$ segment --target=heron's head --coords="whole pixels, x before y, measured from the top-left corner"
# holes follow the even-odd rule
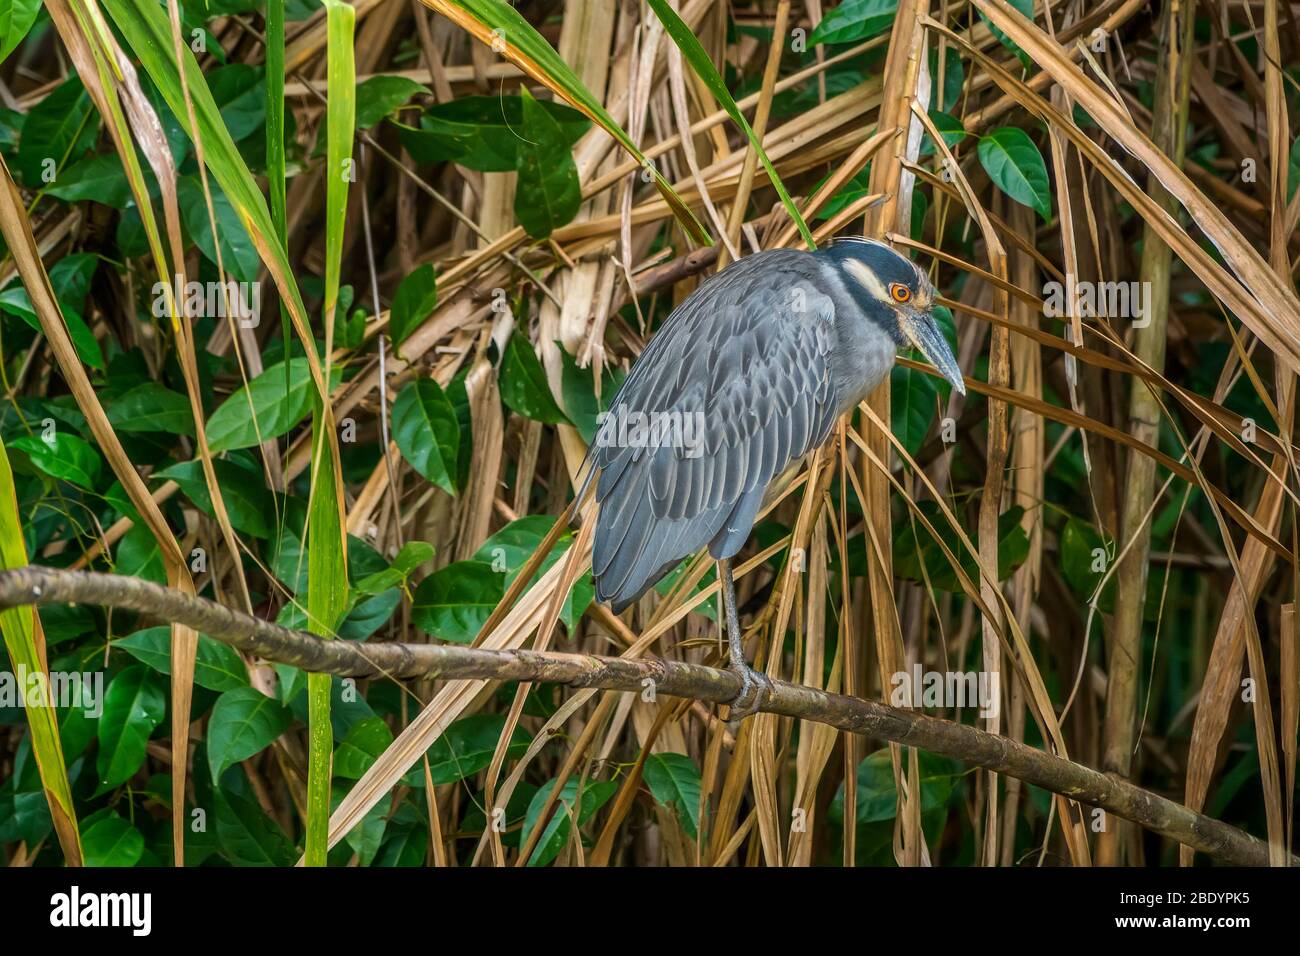
[[[837,268],[854,299],[873,322],[885,330],[901,348],[912,346],[919,350],[961,394],[965,394],[964,380],[957,362],[933,315],[935,291],[926,274],[908,259],[883,242],[862,238],[844,238],[836,240],[824,250],[831,263]]]

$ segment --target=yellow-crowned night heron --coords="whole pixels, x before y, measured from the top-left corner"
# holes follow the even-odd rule
[[[827,439],[837,418],[858,403],[888,375],[900,347],[916,346],[960,392],[965,392],[960,368],[931,314],[934,290],[925,273],[881,241],[842,238],[814,252],[774,250],[745,257],[704,282],[668,318],[637,359],[612,402],[589,452],[599,508],[594,538],[593,571],[597,598],[621,612],[689,555],[706,545],[717,562],[730,648],[730,666],[741,675],[743,691],[732,705],[733,720],[757,710],[771,684],[745,663],[730,561],[747,539],[769,486],[788,468]]]

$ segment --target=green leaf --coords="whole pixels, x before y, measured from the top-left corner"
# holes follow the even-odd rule
[[[130,529],[122,539],[118,546],[114,570],[117,574],[145,579],[164,586],[167,584],[166,568],[158,541],[148,527],[143,524],[137,524]]]
[[[576,817],[579,826],[585,824],[590,817],[613,796],[619,785],[614,781],[587,781],[579,796],[579,780],[569,779],[561,790],[549,821],[528,862],[529,867],[544,866],[552,861],[570,841],[571,816]],[[523,831],[525,843],[536,825],[542,809],[555,786],[556,781],[552,780],[540,788],[530,804],[525,817]]]
[[[608,410],[626,374],[621,368],[605,363],[602,369],[600,395],[596,395],[594,370],[592,366],[581,368],[577,365],[576,359],[565,350],[560,348],[562,366],[562,397],[566,414],[578,430],[585,443],[590,444],[597,434],[600,413]]]
[[[95,820],[87,827],[82,835],[82,843],[85,865],[89,867],[133,867],[140,861],[145,849],[145,837],[126,820],[112,812]]]
[[[132,202],[132,193],[120,160],[116,153],[109,153],[89,156],[76,161],[60,174],[54,183],[49,186],[46,193],[67,202],[94,201],[121,210],[126,209]]]
[[[403,456],[420,475],[453,496],[457,491],[454,480],[457,470],[456,460],[459,450],[459,425],[452,405],[436,381],[425,378],[408,383],[399,394],[392,407],[393,438]]]
[[[304,356],[288,359],[288,388],[286,392],[285,362],[279,362],[269,367],[227,398],[209,418],[206,428],[209,445],[214,454],[233,449],[253,447],[263,441],[284,435],[310,415],[314,390],[308,361]]]
[[[336,777],[355,780],[360,779],[375,761],[393,741],[392,732],[382,718],[375,716],[367,716],[353,724],[334,753],[333,762],[333,772]]]
[[[808,41],[810,45],[829,43],[851,43],[866,39],[884,32],[891,27],[897,13],[897,0],[846,0],[826,14],[818,23]]]
[[[1050,185],[1044,160],[1038,148],[1024,131],[1016,127],[1001,127],[982,137],[978,145],[978,153],[981,163],[994,183],[1011,198],[1036,210],[1045,221],[1051,217]]]
[[[418,94],[430,94],[430,89],[408,77],[397,75],[377,75],[369,78],[357,85],[355,94],[356,106],[356,128],[368,129]]]
[[[19,437],[10,444],[12,448],[26,452],[34,466],[49,477],[68,481],[87,490],[94,490],[102,469],[102,459],[92,446],[79,436],[63,430],[55,430],[48,438],[43,434]]]
[[[256,799],[249,795],[222,788],[213,788],[211,792],[212,802],[215,809],[217,842],[223,855],[233,863],[252,866],[292,866],[296,853],[280,828],[261,808]]]
[[[232,526],[240,532],[262,539],[270,537],[274,529],[274,519],[270,498],[261,475],[234,463],[228,459],[217,459],[212,463]],[[155,477],[174,480],[193,503],[211,517],[214,513],[201,462],[196,460],[176,464],[155,473]]]
[[[657,188],[688,235],[697,242],[712,244],[708,233],[661,173],[603,107],[600,100],[588,90],[551,45],[520,13],[504,0],[457,0],[457,6],[504,43],[503,53],[516,63],[527,62],[535,76],[540,75],[551,89],[561,93],[568,101],[601,126],[652,174]],[[513,163],[505,168],[514,169]]]
[[[961,121],[947,113],[932,109],[929,115],[944,142],[950,149],[958,145],[969,135]],[[925,156],[934,153],[935,147],[927,132],[923,139],[920,155]]]
[[[930,587],[959,594],[963,591],[958,575],[942,548],[919,518],[909,514],[909,519],[895,530],[893,549],[896,573],[901,577],[923,583],[928,579]],[[998,524],[999,554],[998,580],[1005,580],[1028,557],[1029,539],[1020,524],[1025,509],[1016,505],[1000,515]],[[923,501],[917,506],[957,559],[970,581],[978,587],[980,582],[979,566],[974,554],[968,553],[935,501]],[[977,548],[978,536],[970,535]]]
[[[869,755],[859,764],[857,772],[857,865],[894,866],[893,843],[897,802],[890,751],[885,748]],[[919,755],[921,804],[921,820],[927,840],[937,840],[949,816],[950,808],[961,798],[964,770],[958,762],[921,751]],[[836,830],[842,830],[844,823],[843,788],[841,784],[828,809],[828,821]]]
[[[644,766],[644,777],[656,801],[675,810],[687,835],[693,840],[697,838],[701,792],[701,773],[693,759],[686,755],[677,753],[655,753],[648,757]]]
[[[760,139],[756,135],[736,103],[709,55],[693,32],[665,0],[648,0],[649,4],[684,57],[715,98],[745,135],[763,167],[788,214],[797,225],[801,235],[809,249],[816,248],[812,234],[770,161]]]
[[[427,263],[418,267],[405,277],[399,285],[391,307],[389,321],[389,334],[395,349],[421,324],[432,314],[437,302],[437,286],[435,272],[432,264]]]
[[[41,0],[0,0],[0,62],[4,61],[7,57],[25,37],[35,21],[41,7]]]
[[[473,560],[488,564],[496,571],[505,575],[504,587],[508,588],[548,535],[556,519],[546,515],[530,515],[511,522],[488,538],[473,556]],[[594,596],[594,587],[590,574],[583,574],[575,582],[561,609],[560,617],[571,633],[574,629],[577,620],[586,610]],[[551,566],[564,557],[573,541],[573,533],[565,532],[540,565],[532,583],[536,582]]]
[[[237,651],[200,633],[198,640],[194,677],[195,683],[214,691],[221,692],[248,687],[247,671]],[[113,642],[114,647],[124,650],[154,670],[167,675],[171,674],[171,628],[165,625],[142,629]]]
[[[206,742],[213,783],[218,784],[222,774],[228,767],[261,751],[283,733],[291,723],[289,711],[275,700],[250,687],[244,687],[224,692],[214,706],[208,725]]]
[[[554,400],[543,366],[526,338],[516,331],[507,343],[501,363],[500,380],[501,398],[507,406],[527,418],[550,424],[559,424],[568,421]]]
[[[208,85],[232,140],[239,142],[258,132],[265,124],[265,74],[263,68],[237,62],[215,68],[207,74]]]
[[[1114,605],[1115,579],[1114,575],[1097,596],[1097,589],[1105,576],[1114,552],[1113,543],[1109,542],[1088,522],[1072,517],[1067,520],[1060,534],[1060,558],[1063,575],[1077,594],[1085,600],[1090,601],[1096,597],[1098,609],[1109,614]]]
[[[945,49],[943,84],[939,101],[931,113],[951,111],[958,103],[962,94],[964,83],[964,70],[961,57],[956,47],[949,45]],[[939,65],[937,48],[932,48],[929,54],[930,76],[937,89],[939,81]]]
[[[489,765],[505,726],[505,714],[475,714],[452,723],[427,751],[432,782],[437,786],[469,778]],[[531,741],[529,734],[516,725],[507,748],[507,759],[516,759],[524,753]],[[423,786],[423,767],[419,763],[405,781],[416,786]]]
[[[494,570],[491,565],[480,561],[458,561],[436,571],[421,582],[414,594],[412,604],[412,622],[422,631],[440,639],[463,644],[470,644],[504,595],[505,575]]]
[[[105,411],[110,422],[119,432],[154,432],[192,436],[195,434],[193,413],[188,398],[153,381],[140,384],[105,402]]]
[[[208,185],[211,193],[216,235],[221,247],[222,264],[230,275],[243,282],[253,282],[257,279],[261,263],[257,250],[233,206],[218,183],[209,180]],[[213,225],[208,213],[201,182],[196,175],[182,177],[178,182],[178,198],[186,229],[191,239],[207,259],[214,264],[217,260],[216,247],[213,242]]]
[[[393,560],[390,566],[360,578],[355,585],[355,590],[361,594],[372,595],[380,593],[391,588],[404,587],[410,574],[422,564],[432,559],[436,549],[431,544],[421,541],[413,541],[405,544]]]
[[[514,210],[518,220],[532,238],[542,240],[574,218],[582,202],[582,192],[576,167],[569,148],[557,123],[537,102],[525,87],[521,87],[523,103],[522,140],[516,152],[517,184],[514,201]]]
[[[112,679],[104,695],[103,710],[97,729],[99,748],[96,765],[99,776],[98,792],[104,792],[126,781],[138,771],[144,762],[147,741],[155,728],[161,723],[165,715],[166,703],[163,686],[157,675],[143,666],[135,665],[120,672]]]
[[[99,262],[98,256],[90,253],[78,253],[63,257],[49,269],[50,283],[58,302],[66,327],[81,361],[92,368],[103,369],[105,365],[102,353],[93,333],[82,317],[82,311],[91,280]],[[36,314],[25,289],[16,282],[0,293],[0,310],[18,316],[39,333],[45,334],[40,319]]]
[[[455,162],[465,167],[487,173],[513,173],[519,161],[520,148],[529,145],[519,133],[525,122],[523,98],[518,96],[464,96],[447,103],[441,103],[425,111],[420,118],[420,128],[398,125],[399,134],[409,153],[422,163]],[[573,108],[544,100],[533,100],[559,128],[566,153],[591,127],[591,121]]]
[[[981,12],[979,17],[1004,47],[1013,52],[1027,70],[1032,64],[1032,60],[1017,44]],[[1032,22],[1034,18],[1034,0],[1004,0],[1011,6]]]
[[[30,110],[24,123],[15,164],[23,183],[32,189],[39,189],[57,180],[57,175],[67,164],[92,147],[98,130],[98,114],[93,111],[91,100],[76,73],[56,88]]]

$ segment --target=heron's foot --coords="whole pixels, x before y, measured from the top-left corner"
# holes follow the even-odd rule
[[[729,714],[728,723],[734,728],[744,719],[757,713],[773,692],[772,680],[764,673],[753,668],[742,662],[729,668],[740,677],[742,684],[741,691],[734,700],[729,703]]]

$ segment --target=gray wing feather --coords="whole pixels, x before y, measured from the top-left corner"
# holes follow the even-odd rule
[[[687,556],[708,545],[716,558],[734,555],[748,537],[768,484],[786,467],[826,439],[837,413],[830,358],[835,341],[833,304],[811,281],[803,254],[783,251],[750,256],[705,283],[671,315],[634,365],[609,409],[614,420],[633,414],[675,413],[667,420],[683,424],[679,437],[694,437],[695,448],[672,442],[658,446],[598,439],[591,451],[599,509],[592,554],[597,596],[621,611]]]

